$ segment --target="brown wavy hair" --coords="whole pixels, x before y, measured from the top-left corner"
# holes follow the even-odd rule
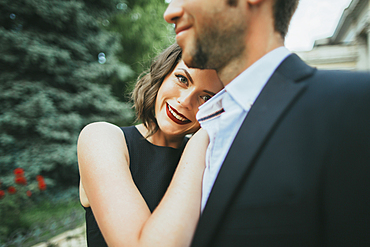
[[[177,64],[181,61],[182,51],[180,47],[176,44],[173,44],[166,49],[155,58],[152,62],[151,66],[149,70],[143,72],[139,77],[132,94],[132,99],[134,103],[134,107],[136,112],[136,117],[137,121],[141,121],[148,130],[147,138],[157,132],[159,128],[155,115],[155,105],[157,94],[162,83],[165,77],[173,71]]]

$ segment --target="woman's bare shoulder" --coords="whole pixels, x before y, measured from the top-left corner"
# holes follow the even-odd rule
[[[122,130],[117,126],[113,124],[106,122],[94,122],[85,126],[81,131],[79,137],[79,144],[81,141],[88,140],[91,144],[91,140],[92,142],[96,142],[108,140],[120,139],[125,136],[124,135]]]
[[[113,124],[106,122],[95,122],[87,125],[81,130],[78,140],[78,150],[83,153],[89,152],[93,152],[94,150],[103,148],[109,151],[107,154],[115,152],[123,152],[125,156],[127,161],[129,161],[128,151],[123,131],[117,126]]]
[[[126,171],[125,167],[129,166],[129,155],[123,131],[117,126],[113,124],[105,122],[95,122],[87,125],[81,130],[78,140],[77,149],[79,169],[80,169],[80,198],[81,204],[85,207],[89,207],[90,203],[85,191],[84,183],[87,186],[95,183],[98,179],[101,180],[105,178],[109,178],[114,175],[110,171]],[[107,172],[102,173],[102,169]]]
[[[94,122],[85,126],[80,133],[80,137],[89,137],[103,134],[108,134],[113,133],[117,134],[119,132],[123,133],[118,126],[115,125],[107,122]]]

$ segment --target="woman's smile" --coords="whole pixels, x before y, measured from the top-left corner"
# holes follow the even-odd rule
[[[166,112],[169,118],[173,121],[178,124],[186,124],[191,123],[191,120],[187,119],[185,116],[180,113],[174,108],[167,103],[166,104]]]
[[[180,139],[187,134],[196,132],[201,127],[196,119],[196,114],[198,111],[198,107],[209,99],[217,92],[222,89],[222,84],[217,75],[216,71],[193,69],[187,67],[182,60],[181,60],[172,71],[164,79],[158,91],[155,106],[155,114],[157,122],[159,128],[158,132],[158,136],[164,135],[167,139],[175,137]]]

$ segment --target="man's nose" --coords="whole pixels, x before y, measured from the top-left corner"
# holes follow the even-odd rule
[[[183,10],[181,2],[183,0],[172,0],[166,10],[164,14],[164,18],[168,23],[172,23],[176,24],[176,20],[182,16],[183,14]]]

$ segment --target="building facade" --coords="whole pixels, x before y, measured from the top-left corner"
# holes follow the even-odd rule
[[[334,33],[332,37],[319,40],[316,40],[312,50],[303,52],[297,52],[298,55],[305,61],[312,66],[322,69],[334,69],[349,70],[370,71],[370,0],[352,0],[349,6],[345,9]]]

